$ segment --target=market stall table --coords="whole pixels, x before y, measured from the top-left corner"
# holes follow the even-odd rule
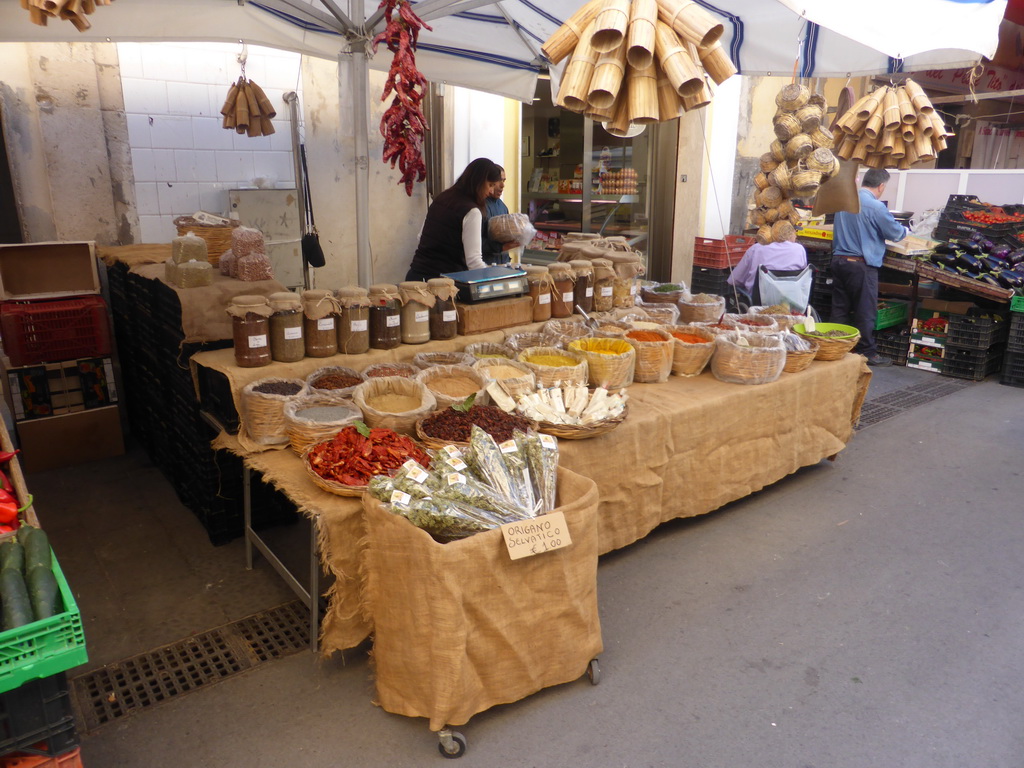
[[[707,513],[752,493],[798,470],[839,453],[852,435],[871,375],[862,356],[848,355],[837,362],[813,362],[809,368],[764,385],[746,386],[722,383],[707,372],[695,378],[672,377],[665,384],[638,384],[630,387],[630,416],[615,431],[589,440],[560,441],[562,465],[597,482],[600,501],[598,516],[598,551],[602,554],[634,543],[665,521]],[[244,464],[287,495],[303,513],[316,518],[321,561],[335,577],[321,633],[321,646],[324,654],[356,646],[372,629],[361,611],[358,544],[365,531],[360,500],[336,496],[319,489],[307,476],[298,457],[288,449],[244,455]],[[279,373],[275,366],[244,371],[231,365],[229,350],[194,355],[193,365],[211,367],[250,380]],[[359,356],[340,356],[293,364],[308,373],[320,366],[345,364],[358,369],[371,361]],[[221,433],[214,447],[242,452],[236,437]],[[429,351],[456,348],[467,341],[430,343]],[[391,350],[388,354],[413,354],[421,348]]]

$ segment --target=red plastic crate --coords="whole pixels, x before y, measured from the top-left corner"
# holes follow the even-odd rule
[[[723,240],[699,237],[694,238],[694,253],[693,266],[718,269],[734,267],[740,260],[748,248],[756,242],[755,237],[728,235]]]
[[[80,746],[62,755],[51,757],[30,755],[20,756],[16,755],[0,757],[0,768],[84,768],[80,756]]]
[[[98,296],[84,296],[77,298],[54,301],[4,302],[0,308],[0,328],[2,332],[4,348],[14,367],[89,357],[109,356],[111,348],[109,324],[105,300]]]

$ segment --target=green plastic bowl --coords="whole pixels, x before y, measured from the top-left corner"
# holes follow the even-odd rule
[[[853,326],[836,323],[819,322],[815,324],[815,331],[825,332],[837,330],[845,331],[845,335],[841,336],[833,336],[828,338],[841,339],[849,339],[859,335],[859,330]],[[804,323],[793,325],[793,331],[802,334],[807,334]]]

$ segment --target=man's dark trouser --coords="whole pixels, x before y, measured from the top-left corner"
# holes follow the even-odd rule
[[[874,330],[877,313],[878,281],[879,269],[866,264],[863,258],[837,255],[831,260],[832,286],[832,296],[831,321],[856,326],[860,332],[860,339],[853,351],[871,357],[877,353],[874,338]]]

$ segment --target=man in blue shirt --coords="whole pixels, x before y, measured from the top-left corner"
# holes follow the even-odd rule
[[[859,192],[860,213],[839,212],[835,214],[833,252],[831,271],[833,280],[831,322],[855,325],[860,332],[860,339],[853,351],[865,355],[870,366],[891,366],[891,361],[878,353],[874,339],[878,294],[878,276],[886,249],[885,240],[900,241],[908,234],[908,230],[896,221],[885,205],[879,200],[891,175],[883,169],[870,168],[864,175]]]
[[[517,244],[503,244],[489,237],[488,230],[489,219],[494,216],[508,214],[509,210],[506,205],[501,199],[506,179],[504,169],[498,166],[500,173],[500,179],[492,185],[491,190],[485,201],[487,214],[483,221],[483,259],[489,265],[498,265],[510,263],[510,255],[506,252]]]

